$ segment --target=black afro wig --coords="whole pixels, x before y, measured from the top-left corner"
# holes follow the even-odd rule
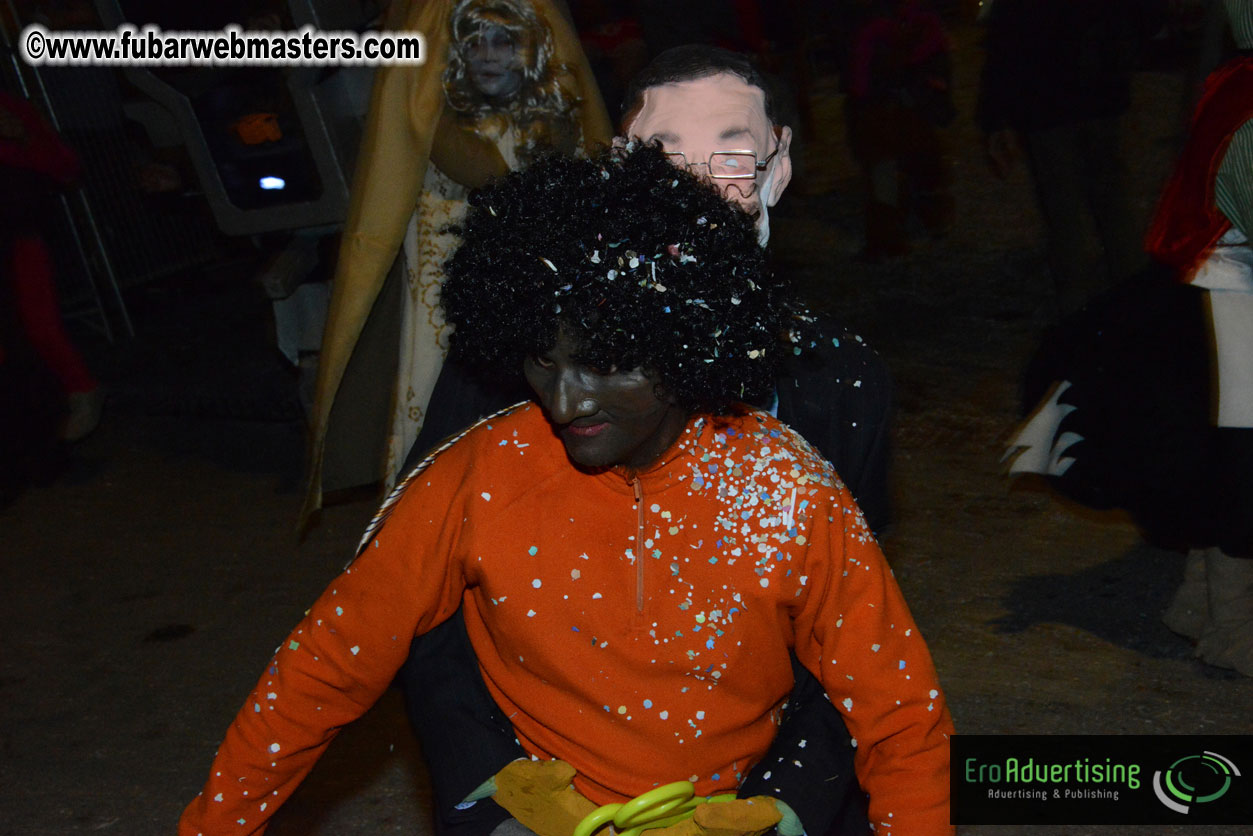
[[[448,261],[441,300],[447,319],[454,324],[453,349],[466,362],[488,369],[517,371],[525,357],[543,354],[554,346],[559,329],[578,346],[577,360],[596,368],[642,369],[656,376],[669,397],[690,412],[726,413],[737,401],[756,401],[771,392],[781,359],[800,338],[796,329],[807,320],[785,285],[768,271],[751,216],[723,198],[715,188],[670,163],[656,146],[628,145],[585,160],[551,155],[472,194],[458,249]]]

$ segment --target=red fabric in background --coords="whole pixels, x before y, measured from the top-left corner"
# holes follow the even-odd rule
[[[60,382],[66,394],[93,391],[97,386],[97,381],[92,376],[64,328],[54,283],[51,257],[43,238],[36,236],[16,236],[10,244],[10,270],[13,296],[19,320],[28,340]]]
[[[41,197],[72,183],[81,174],[81,164],[77,155],[30,102],[0,91],[0,107],[18,117],[22,125],[23,136],[0,139],[0,176],[8,177],[6,197],[23,205],[8,207],[19,215],[24,211],[30,215],[20,230],[5,229],[0,232],[10,238],[7,269],[19,323],[28,340],[58,380],[66,394],[92,391],[98,386],[64,328],[55,284],[53,263],[46,243],[39,231]],[[14,185],[23,174],[29,192]]]
[[[1164,191],[1146,237],[1146,249],[1153,257],[1180,270],[1185,278],[1231,225],[1217,208],[1214,199],[1214,179],[1234,132],[1253,116],[1253,57],[1242,57],[1223,65],[1206,79],[1205,88],[1193,118],[1188,140]]]
[[[26,135],[23,139],[0,139],[0,166],[34,171],[47,176],[60,185],[68,185],[76,180],[81,170],[81,164],[77,155],[59,136],[28,101],[0,91],[0,107],[20,118]]]

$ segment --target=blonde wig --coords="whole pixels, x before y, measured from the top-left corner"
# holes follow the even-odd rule
[[[577,101],[560,85],[559,76],[567,70],[555,63],[552,34],[548,23],[527,0],[459,0],[453,10],[450,22],[452,40],[443,79],[445,93],[450,107],[473,120],[505,112],[521,124],[544,118],[568,118]],[[513,38],[522,61],[520,90],[505,104],[488,100],[473,85],[468,72],[467,46],[488,25],[500,26]]]

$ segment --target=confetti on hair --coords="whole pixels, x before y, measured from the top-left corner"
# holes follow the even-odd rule
[[[442,299],[448,321],[454,324],[453,350],[472,364],[495,369],[519,368],[523,358],[550,350],[560,329],[577,344],[577,359],[594,368],[646,369],[686,410],[724,412],[737,400],[756,400],[772,390],[782,351],[769,350],[769,345],[796,345],[804,310],[795,305],[788,285],[768,271],[751,216],[725,200],[715,188],[670,164],[658,148],[632,143],[591,160],[545,157],[473,194],[461,229],[463,244],[448,261]]]

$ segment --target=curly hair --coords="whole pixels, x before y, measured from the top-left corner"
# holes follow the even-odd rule
[[[595,368],[643,369],[656,376],[667,394],[689,412],[727,413],[737,401],[755,401],[772,391],[780,361],[800,338],[799,329],[809,318],[794,301],[789,287],[768,270],[750,215],[725,200],[715,188],[668,162],[659,147],[632,144],[585,160],[551,155],[471,195],[460,246],[447,263],[441,300],[447,320],[455,325],[452,349],[465,361],[479,368],[517,370],[525,357],[543,354],[555,345],[559,330],[577,346],[576,360]]]
[[[577,102],[558,82],[563,68],[554,62],[555,53],[549,26],[529,3],[521,0],[459,0],[452,12],[450,22],[452,41],[443,80],[446,97],[451,108],[471,119],[480,119],[501,111],[501,103],[488,101],[474,86],[469,76],[468,61],[463,51],[483,27],[494,24],[506,30],[517,44],[522,61],[522,87],[505,108],[521,124],[546,117],[564,117]]]

